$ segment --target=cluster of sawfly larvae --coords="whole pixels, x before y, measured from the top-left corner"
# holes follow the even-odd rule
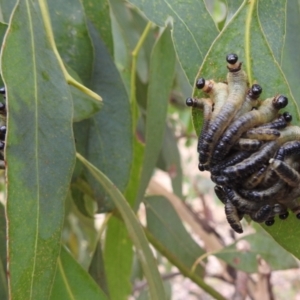
[[[6,96],[5,88],[3,87],[1,88],[0,89],[0,93],[3,97],[3,99],[4,100],[0,101],[0,169],[5,169],[4,154],[5,143],[6,127],[6,113],[7,115],[6,106]]]
[[[202,78],[197,79],[195,87],[208,94],[210,98],[187,98],[186,102],[188,106],[203,110],[204,120],[198,143],[199,163],[199,171],[207,170],[211,172],[211,180],[216,183],[215,192],[219,199],[224,203],[226,218],[232,229],[238,233],[244,232],[240,221],[246,214],[254,221],[270,226],[274,224],[276,214],[282,220],[287,218],[291,209],[300,220],[300,205],[298,201],[300,194],[300,127],[291,125],[292,117],[287,111],[280,114],[279,110],[287,106],[289,100],[283,95],[277,95],[266,99],[262,101],[259,99],[262,89],[260,85],[254,84],[249,88],[246,75],[236,54],[229,54],[226,59],[228,71],[227,82],[216,82]]]

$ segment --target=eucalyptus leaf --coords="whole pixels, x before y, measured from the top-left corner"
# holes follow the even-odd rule
[[[140,224],[135,214],[128,204],[126,200],[121,193],[111,181],[99,170],[79,154],[77,154],[77,157],[87,168],[99,183],[104,187],[116,206],[123,219],[129,234],[136,249],[136,252],[138,256],[143,268],[144,274],[148,282],[150,292],[152,299],[166,299],[164,292],[163,284],[159,273],[152,253],[149,247],[146,237]]]
[[[151,234],[175,256],[177,260],[178,260],[188,268],[192,268],[197,258],[204,254],[205,252],[191,237],[184,227],[181,220],[172,206],[163,196],[152,196],[145,199],[147,222],[147,227]],[[195,271],[197,275],[202,276],[204,271],[202,267],[198,267]]]
[[[63,299],[65,300],[86,299],[90,299],[107,300],[108,298],[91,277],[75,260],[63,247],[58,262],[58,268],[56,274],[50,299],[53,300]]]
[[[170,30],[166,28],[153,49],[150,65],[150,71],[147,103],[146,132],[145,137],[146,141],[145,148],[143,166],[140,181],[140,185],[135,206],[138,207],[146,189],[157,161],[162,144],[164,135],[165,123],[167,112],[168,102],[175,71],[175,55],[170,34]],[[161,62],[164,61],[164,67],[161,69]]]
[[[7,259],[6,250],[6,226],[5,209],[2,203],[0,203],[0,299],[4,300],[8,299],[8,288],[6,266]]]
[[[20,0],[10,21],[9,30],[5,40],[1,58],[2,75],[6,86],[9,113],[7,122],[6,155],[7,175],[6,179],[9,183],[7,190],[8,247],[10,283],[10,298],[15,299],[49,299],[53,280],[55,275],[57,259],[59,255],[61,231],[64,218],[64,201],[66,197],[75,160],[75,153],[72,126],[72,101],[69,89],[45,31],[45,27],[38,2]]]
[[[95,55],[94,70],[91,82],[91,87],[103,97],[103,107],[101,111],[94,115],[87,121],[82,124],[78,123],[78,129],[82,135],[76,135],[76,139],[79,151],[86,154],[88,158],[92,163],[103,171],[117,186],[123,192],[127,184],[131,166],[132,154],[132,143],[131,116],[130,105],[127,94],[120,76],[111,58],[97,32],[90,23],[90,31],[95,50]],[[113,205],[110,199],[102,188],[97,183],[92,176],[88,173],[87,178],[92,187],[99,210],[101,212],[113,209]],[[80,126],[85,126],[85,130],[80,129]],[[85,144],[80,144],[82,140]]]
[[[93,48],[87,27],[85,14],[83,6],[80,0],[66,0],[62,1],[58,0],[48,1],[48,5],[57,48],[64,62],[70,66],[79,76],[85,85],[89,84],[90,79],[92,74],[93,58],[94,57]]]
[[[258,272],[258,262],[257,258],[258,256],[264,259],[273,270],[283,270],[293,268],[297,268],[297,262],[294,257],[274,241],[274,239],[267,234],[262,232],[258,233],[260,232],[243,237],[236,242],[229,246],[225,247],[219,252],[214,254],[216,256],[220,258],[236,269],[241,270],[245,272],[252,273]],[[243,241],[248,243],[245,246],[245,250],[238,250],[237,245]]]
[[[145,0],[129,0],[129,2],[139,8],[145,15],[151,21],[159,26],[164,27],[167,21],[173,24],[172,36],[175,49],[181,64],[189,80],[192,85],[199,66],[202,62],[213,41],[218,34],[218,30],[206,8],[203,0],[193,0],[189,1],[173,0],[168,2],[156,0],[151,1]]]
[[[82,0],[87,18],[93,25],[100,35],[108,50],[113,58],[114,49],[112,33],[109,2],[108,0]]]

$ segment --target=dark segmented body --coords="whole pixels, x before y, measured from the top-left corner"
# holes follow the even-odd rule
[[[282,145],[278,150],[274,158],[278,160],[284,160],[285,157],[294,154],[300,154],[300,141],[291,141]]]
[[[265,175],[267,168],[266,164],[265,166],[264,164],[257,172],[253,174],[243,183],[243,187],[249,190],[254,188],[259,185],[262,181]]]
[[[243,233],[242,225],[240,224],[241,216],[238,211],[236,207],[232,204],[230,200],[227,200],[225,204],[225,212],[226,218],[229,224],[234,231],[238,233]]]
[[[248,130],[244,135],[243,133],[243,137],[253,139],[262,140],[266,141],[269,140],[273,140],[277,139],[280,135],[280,131],[276,129],[264,128],[256,128]]]
[[[278,139],[274,141],[271,141],[263,145],[259,151],[254,153],[249,157],[240,162],[233,166],[228,167],[222,171],[223,175],[228,177],[230,179],[237,177],[244,178],[252,174],[260,169],[261,165],[265,164],[268,162],[269,158],[273,156],[275,152],[279,147],[278,143],[277,142]]]
[[[233,148],[238,150],[247,151],[253,152],[258,150],[261,147],[262,143],[263,142],[257,139],[243,138],[239,138],[235,144],[234,144]]]
[[[279,177],[289,185],[293,187],[296,187],[300,185],[300,174],[286,163],[283,161],[274,159],[270,159],[269,164],[273,167],[274,171],[278,174]]]
[[[231,124],[225,132],[220,140],[217,144],[214,151],[213,157],[213,161],[216,162],[220,161],[230,150],[234,144],[241,136],[244,132],[255,126],[271,121],[278,114],[278,110],[286,105],[287,105],[287,98],[280,95],[274,98],[269,98],[264,101],[258,109],[259,110],[254,110],[243,115]],[[282,102],[284,102],[283,105],[277,105]]]

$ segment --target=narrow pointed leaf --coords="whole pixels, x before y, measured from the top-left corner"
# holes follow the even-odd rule
[[[114,49],[112,33],[109,2],[108,0],[82,0],[87,18],[94,26],[100,35],[106,46],[110,54],[113,58]]]
[[[64,203],[67,193],[75,158],[72,127],[72,102],[70,93],[58,63],[45,34],[44,25],[38,3],[26,0],[20,0],[17,5],[12,18],[2,54],[2,74],[6,85],[9,115],[8,116],[8,128],[6,148],[7,178],[8,185],[7,190],[8,245],[10,284],[10,294],[12,299],[49,299],[60,249],[60,239],[64,216]]]
[[[150,67],[149,85],[148,89],[147,102],[146,131],[145,136],[146,141],[145,148],[143,165],[140,182],[136,205],[137,208],[144,194],[156,164],[163,141],[169,96],[174,76],[175,66],[175,55],[169,29],[167,28],[162,34],[154,47],[151,58]],[[164,61],[164,67],[161,69],[161,62]]]
[[[92,39],[95,49],[95,55],[94,70],[92,78],[91,87],[103,97],[103,109],[83,124],[86,128],[86,133],[82,132],[83,136],[76,136],[76,141],[78,137],[78,144],[83,139],[83,151],[86,151],[88,159],[96,166],[105,172],[105,173],[117,186],[121,191],[125,190],[127,184],[131,166],[132,154],[132,138],[130,105],[126,91],[120,76],[103,42],[95,29],[91,24],[90,29]],[[93,189],[95,197],[100,211],[106,211],[113,209],[113,204],[103,189],[88,172],[87,177]]]
[[[55,279],[51,296],[50,300],[56,300],[60,299],[69,300],[94,299],[103,300],[107,300],[108,298],[91,277],[75,260],[63,247],[61,253],[58,263],[58,267]]]
[[[147,227],[151,234],[173,254],[176,258],[179,261],[187,267],[191,269],[194,263],[205,251],[194,241],[186,230],[171,204],[164,197],[158,196],[152,196],[145,199],[147,222]],[[199,276],[203,276],[203,267],[198,267],[195,273]]]
[[[265,233],[261,232],[262,233],[257,233],[246,236],[240,239],[248,243],[247,249],[242,251],[237,249],[237,244],[241,241],[237,241],[237,242],[224,248],[219,252],[213,254],[222,259],[234,268],[245,272],[252,273],[256,273],[258,270],[258,262],[257,257],[259,256],[263,258],[273,270],[281,270],[293,268],[297,268],[297,262],[294,257],[274,241],[270,236]]]
[[[8,299],[8,286],[7,279],[6,264],[7,260],[6,249],[6,226],[5,211],[4,207],[2,203],[0,203],[0,299],[4,300]]]
[[[89,273],[98,285],[103,292],[107,295],[109,295],[109,291],[107,286],[107,282],[105,268],[104,261],[103,257],[102,246],[100,242],[98,242],[91,262],[89,268]]]
[[[116,187],[101,171],[96,168],[84,158],[79,154],[77,154],[77,158],[86,166],[91,173],[96,179],[106,190],[111,197],[120,213],[123,219],[129,234],[131,238],[136,249],[136,251],[143,268],[144,274],[148,282],[149,287],[152,300],[153,299],[165,299],[164,291],[162,281],[159,273],[152,253],[150,249],[146,238],[142,228],[137,218],[124,197]]]
[[[52,26],[54,32],[56,45],[61,56],[65,63],[69,65],[79,76],[85,85],[89,83],[92,73],[93,56],[94,56],[92,44],[89,35],[83,6],[80,0],[66,0],[62,1],[58,0],[50,0],[48,3]]]
[[[199,66],[202,62],[211,44],[219,32],[205,6],[204,1],[194,0],[188,2],[184,2],[179,0],[165,1],[153,0],[155,1],[139,0],[130,0],[129,2],[139,8],[146,16],[150,20],[159,26],[164,27],[167,19],[171,17],[173,21],[173,25],[172,36],[177,54],[180,62],[191,84],[192,85]]]
[[[105,268],[106,272],[108,285],[111,299],[127,299],[131,293],[132,287],[130,280],[131,271],[133,258],[133,244],[128,233],[127,229],[122,221],[116,218],[111,218],[107,225],[104,253]],[[120,275],[116,276],[116,273]]]

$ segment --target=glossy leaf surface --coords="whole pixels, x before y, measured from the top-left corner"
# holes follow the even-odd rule
[[[66,197],[75,158],[72,127],[72,102],[69,90],[57,61],[46,37],[40,9],[37,2],[20,0],[16,8],[9,29],[2,55],[2,73],[7,89],[9,115],[8,120],[8,131],[6,147],[7,173],[7,208],[8,230],[8,245],[10,284],[11,299],[48,299],[56,271],[56,264],[60,249],[60,238],[64,215],[64,201]]]

